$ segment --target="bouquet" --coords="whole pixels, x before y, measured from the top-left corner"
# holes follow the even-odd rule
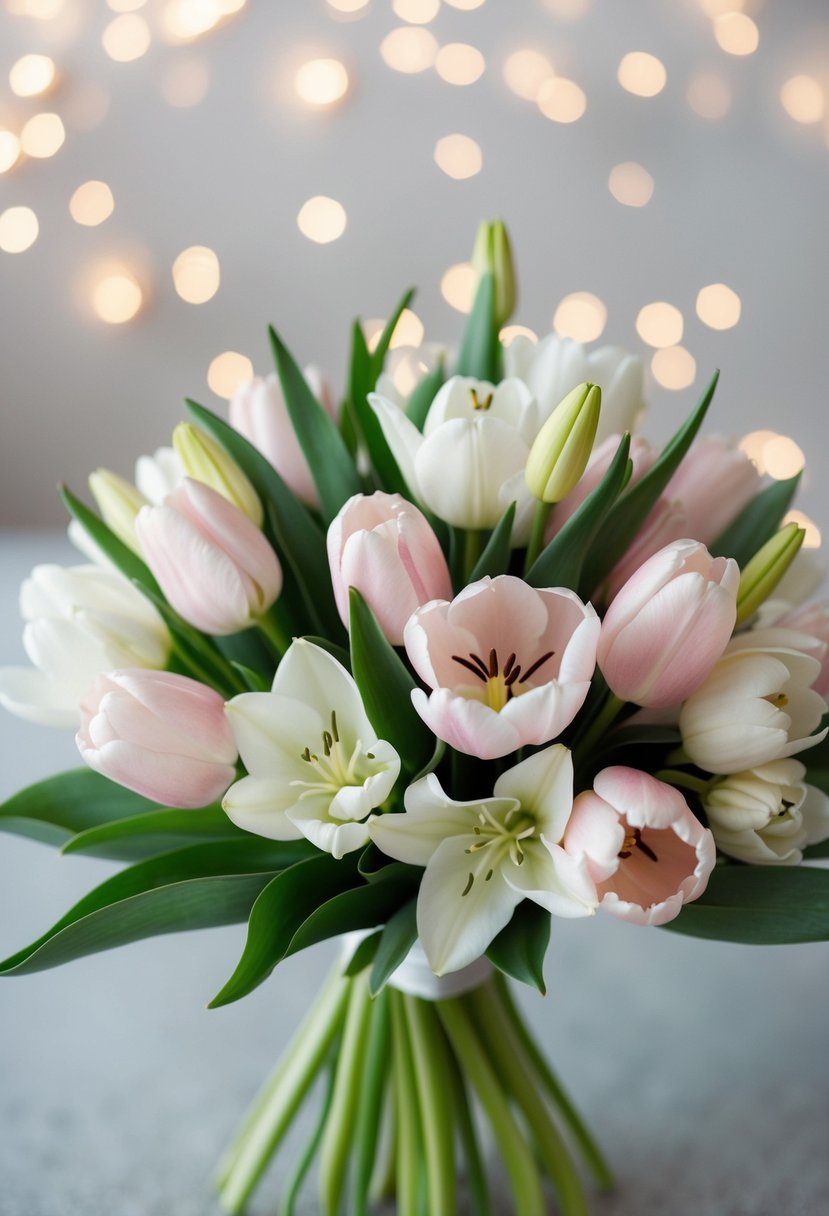
[[[543,965],[552,919],[606,914],[699,936],[757,944],[829,938],[829,871],[799,863],[829,855],[827,715],[829,608],[801,602],[814,588],[800,525],[785,520],[799,479],[767,483],[737,446],[700,432],[718,379],[661,452],[633,431],[642,417],[642,363],[614,347],[589,351],[566,339],[500,339],[516,295],[508,238],[500,222],[478,230],[476,298],[459,348],[389,349],[407,292],[372,348],[355,322],[347,386],[339,409],[318,372],[301,368],[273,329],[274,374],[241,387],[225,420],[192,401],[170,447],[138,461],[134,484],[101,469],[89,478],[97,513],[66,488],[62,491],[86,565],[37,567],[21,589],[25,648],[34,666],[0,672],[0,699],[15,714],[75,730],[84,767],[40,782],[0,806],[0,827],[75,851],[128,862],[29,946],[0,963],[0,974],[19,975],[151,935],[246,920],[247,938],[237,966],[210,1005],[236,1001],[267,980],[284,957],[330,937],[342,938],[341,957],[221,1163],[217,1185],[226,1211],[240,1214],[304,1102],[318,1102],[316,1126],[285,1187],[281,1212],[288,1216],[315,1160],[321,1213],[360,1215],[385,1196],[402,1215],[454,1216],[462,1192],[476,1216],[493,1212],[487,1161],[501,1160],[517,1216],[543,1216],[550,1185],[565,1216],[587,1212],[583,1165],[601,1187],[613,1181],[601,1153],[524,1022],[509,987],[513,980],[544,989]]]

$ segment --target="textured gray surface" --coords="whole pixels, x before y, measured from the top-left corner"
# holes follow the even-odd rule
[[[523,1001],[533,1026],[601,1139],[618,1173],[619,1191],[595,1201],[595,1216],[820,1216],[829,1209],[829,1059],[827,1027],[829,946],[802,946],[763,950],[702,942],[599,918],[556,924],[547,969],[550,992],[545,1001],[529,993]],[[229,972],[242,942],[241,927],[149,941],[30,977],[0,980],[0,1213],[4,1216],[206,1216],[217,1213],[208,1178],[219,1151],[316,990],[333,951],[327,947],[293,958],[248,1000],[210,1013],[203,1007]],[[42,846],[3,835],[0,839],[0,949],[6,954],[36,935],[113,867],[83,858],[63,858]],[[76,762],[68,737],[5,717],[0,723],[0,794]],[[0,663],[19,660],[16,585],[34,561],[67,557],[59,536],[0,538]],[[256,1216],[273,1212],[281,1173],[278,1165],[252,1207]],[[307,1216],[318,1211],[312,1194],[302,1211]]]

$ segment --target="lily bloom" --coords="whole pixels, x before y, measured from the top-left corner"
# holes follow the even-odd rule
[[[554,745],[513,767],[497,778],[492,796],[463,802],[449,798],[433,773],[408,788],[405,797],[406,813],[372,816],[369,825],[371,837],[384,853],[401,861],[425,867],[417,902],[418,933],[433,972],[438,975],[459,970],[480,957],[500,930],[509,922],[517,905],[527,897],[559,917],[589,916],[595,908],[595,888],[584,865],[565,852],[560,843],[572,805],[573,771],[571,752],[562,745]]]
[[[576,797],[564,837],[564,849],[587,868],[596,885],[601,907],[620,918],[642,924],[661,925],[677,917],[683,904],[701,896],[717,858],[713,835],[698,822],[679,791],[644,772],[617,765],[603,770],[595,777],[594,788]]]
[[[401,769],[398,754],[388,742],[379,740],[366,715],[357,686],[348,672],[327,651],[304,639],[294,640],[277,668],[271,693],[243,693],[226,704],[227,717],[248,774],[229,789],[222,804],[230,819],[244,830],[277,840],[306,839],[337,858],[368,843],[367,815],[388,798]]]
[[[453,601],[436,600],[415,611],[404,629],[404,645],[417,674],[432,690],[428,696],[421,688],[411,692],[416,711],[438,737],[458,750],[485,759],[503,756],[525,745],[547,743],[562,732],[582,707],[594,671],[600,623],[596,612],[569,589],[535,589],[516,576],[486,577],[466,587]]]

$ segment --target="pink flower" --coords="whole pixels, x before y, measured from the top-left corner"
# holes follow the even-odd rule
[[[817,639],[825,645],[823,651],[815,655],[821,659],[821,673],[813,683],[812,688],[825,698],[829,692],[829,606],[822,604],[802,605],[787,612],[775,622],[777,626],[796,630]]]
[[[631,544],[609,574],[606,586],[605,599],[613,599],[629,579],[655,554],[671,543],[679,540],[688,535],[686,517],[682,504],[663,495],[657,501]]]
[[[249,440],[274,467],[292,491],[308,505],[319,506],[319,498],[311,472],[293,427],[278,378],[272,374],[264,378],[257,377],[239,387],[230,403],[229,418],[231,425]],[[308,366],[304,373],[306,381],[330,416],[335,417],[329,387],[317,369]]]
[[[730,441],[719,436],[705,436],[694,443],[664,491],[667,497],[680,500],[685,510],[687,522],[687,535],[707,545],[717,538],[759,491],[762,479],[752,461]]]
[[[429,696],[420,688],[411,693],[415,708],[432,731],[457,750],[486,759],[503,756],[525,745],[546,743],[561,734],[582,706],[594,671],[600,623],[595,611],[568,589],[535,589],[519,578],[506,575],[482,579],[464,589],[453,601],[437,600],[415,611],[404,631],[404,645],[417,674],[433,690]]]
[[[712,558],[704,546],[693,540],[677,540],[654,555],[635,572],[612,601],[603,622],[598,649],[598,664],[613,693],[624,700],[651,708],[663,708],[681,702],[702,684],[727,645],[736,620],[736,597],[741,573],[734,559]]]
[[[223,699],[217,692],[193,680],[173,673],[124,668],[99,677],[81,702],[81,725],[75,740],[83,759],[92,768],[121,785],[168,807],[199,808],[219,799],[235,778],[237,751],[230,725],[225,716]]]
[[[451,582],[447,563],[439,543],[426,518],[415,506],[399,496],[378,491],[370,496],[356,495],[349,499],[332,522],[327,535],[328,556],[336,602],[343,622],[348,626],[349,610],[348,589],[352,586],[359,590],[373,610],[386,637],[394,645],[402,645],[404,625],[415,609],[431,600],[451,596]]]
[[[636,769],[619,766],[605,769],[596,776],[593,789],[577,796],[564,838],[564,850],[579,861],[585,861],[603,907],[616,916],[641,924],[662,925],[675,918],[684,904],[701,896],[717,858],[713,835],[698,822],[678,790]]]
[[[282,573],[277,557],[262,533],[242,512],[214,490],[187,477],[162,505],[143,507],[136,519],[136,532],[144,557],[172,607],[189,623],[208,634],[222,636],[248,628],[271,606],[282,588]]]
[[[591,492],[599,485],[609,467],[621,441],[622,435],[614,433],[594,449],[584,474],[572,492],[555,506],[546,534],[547,542],[558,532]],[[658,453],[642,436],[633,436],[630,445],[630,458],[633,466],[628,488],[636,484],[655,463]]]

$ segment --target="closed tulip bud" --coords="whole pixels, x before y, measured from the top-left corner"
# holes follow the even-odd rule
[[[751,617],[773,592],[788,569],[802,545],[806,534],[804,529],[792,522],[779,530],[751,559],[742,570],[737,598],[737,623],[741,624]]]
[[[559,502],[573,490],[583,475],[593,448],[601,409],[601,391],[598,386],[586,382],[577,386],[560,402],[541,429],[531,448],[525,472],[527,485],[538,499],[550,504]]]
[[[516,302],[516,280],[509,237],[502,221],[482,221],[477,231],[472,260],[477,282],[487,273],[493,274],[495,289],[495,322],[500,327],[508,321],[514,310]]]
[[[115,535],[130,548],[137,552],[139,548],[135,533],[135,520],[140,509],[147,504],[147,499],[133,484],[116,474],[106,469],[99,469],[88,476],[89,487],[104,521]]]
[[[447,562],[437,538],[425,517],[415,506],[399,496],[378,492],[369,496],[357,495],[348,500],[330,525],[327,541],[330,570],[337,607],[346,627],[349,619],[349,587],[356,587],[371,607],[386,638],[394,645],[402,645],[404,628],[414,610],[434,599],[448,598],[451,594],[451,581]]]
[[[136,521],[136,531],[144,557],[172,607],[189,623],[208,634],[218,636],[230,635],[250,627],[269,610],[282,588],[282,572],[277,557],[261,531],[241,511],[213,489],[187,477],[161,506],[143,507]]]
[[[750,864],[799,864],[802,859],[802,848],[829,837],[829,798],[821,791],[805,783],[806,767],[799,760],[781,759],[752,769],[726,776],[711,784],[703,798],[706,815],[718,847],[722,852]]]
[[[225,498],[246,515],[260,529],[264,518],[262,505],[251,483],[238,465],[212,436],[192,424],[180,423],[173,432],[173,446],[180,460],[184,475],[210,487]]]
[[[237,749],[221,696],[208,686],[174,673],[126,669],[100,676],[81,702],[81,725],[75,740],[83,759],[91,768],[121,785],[168,807],[201,808],[221,797],[236,777]]]

